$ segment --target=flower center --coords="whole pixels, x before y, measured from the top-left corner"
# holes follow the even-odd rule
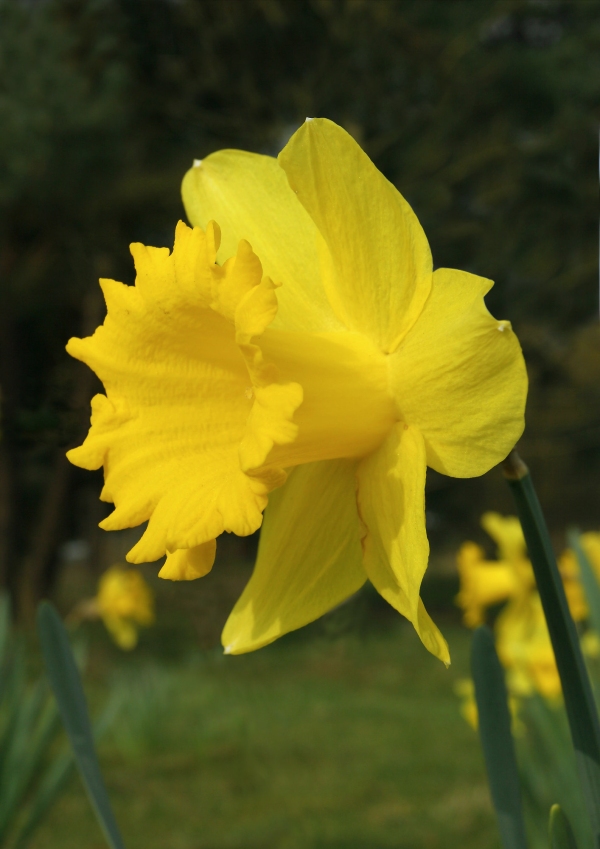
[[[388,358],[361,334],[348,332],[314,333],[289,332],[268,328],[261,338],[261,347],[266,360],[275,364],[281,380],[298,382],[303,388],[303,401],[293,417],[299,431],[294,443],[273,447],[265,464],[287,467],[327,459],[361,457],[368,455],[380,445],[395,422],[401,418],[388,389]]]

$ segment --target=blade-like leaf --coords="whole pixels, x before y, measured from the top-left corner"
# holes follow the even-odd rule
[[[550,849],[577,849],[577,847],[572,829],[566,816],[559,805],[555,803],[552,807],[550,812],[549,827]]]
[[[48,602],[42,602],[38,609],[38,627],[45,666],[74,755],[78,768],[91,803],[106,839],[111,849],[125,849],[117,826],[100,769],[94,745],[91,725],[84,693],[67,634],[60,618],[53,606]]]
[[[503,670],[498,659],[491,631],[486,627],[480,627],[473,634],[471,663],[478,711],[479,730],[493,803],[496,811],[502,845],[506,849],[527,849],[518,770],[511,729],[511,722]]]
[[[23,641],[15,640],[11,646],[7,661],[3,671],[5,685],[3,695],[4,708],[2,712],[2,719],[0,730],[0,796],[4,796],[7,784],[11,779],[10,763],[15,741],[15,736],[20,720],[20,716],[26,695],[26,665]]]
[[[45,815],[65,787],[72,773],[74,766],[73,754],[68,750],[59,755],[52,763],[44,777],[28,812],[26,820],[21,827],[14,843],[14,849],[24,849],[29,843]]]
[[[580,575],[584,590],[588,606],[590,623],[595,631],[600,635],[600,587],[592,566],[581,544],[579,533],[575,530],[571,530],[568,534],[569,545],[573,550],[577,558],[580,569]]]
[[[10,636],[10,603],[8,595],[4,593],[0,593],[0,667],[3,663],[5,654],[8,644]]]
[[[17,814],[21,802],[34,775],[36,764],[41,761],[59,726],[55,705],[48,703],[49,693],[46,680],[41,678],[30,692],[23,691],[22,698],[15,706],[15,721],[12,726],[3,766],[2,777],[2,793],[0,799],[0,844]],[[55,709],[48,711],[43,711],[44,706]]]
[[[590,821],[595,849],[600,849],[600,725],[589,678],[582,654],[576,629],[570,613],[563,585],[542,511],[528,469],[514,450],[504,463],[504,471],[513,494],[535,576],[561,681],[566,712],[568,718],[585,805]]]
[[[13,844],[12,849],[26,849],[43,819],[65,787],[72,773],[74,766],[73,754],[69,749],[59,754],[46,771],[28,809],[25,819],[21,821],[19,830]],[[98,741],[113,723],[119,707],[118,700],[113,697],[109,701],[98,720],[94,723],[94,739]]]

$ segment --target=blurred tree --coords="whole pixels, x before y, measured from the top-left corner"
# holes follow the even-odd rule
[[[52,579],[58,542],[72,535],[87,536],[101,515],[92,507],[101,481],[67,467],[63,449],[85,433],[89,395],[97,388],[89,372],[67,358],[62,348],[69,335],[86,333],[103,318],[95,281],[99,274],[133,282],[127,243],[170,244],[174,224],[182,214],[178,183],[193,158],[229,146],[275,154],[306,115],[325,115],[345,126],[413,205],[430,239],[436,265],[464,268],[497,280],[488,302],[494,314],[513,321],[525,348],[532,381],[525,448],[552,520],[594,522],[591,495],[600,469],[600,353],[597,314],[597,132],[600,103],[600,0],[280,0],[0,0],[0,384],[2,388],[3,439],[0,445],[0,573],[18,596],[25,616]],[[474,485],[432,477],[432,504],[439,517],[439,535],[475,519],[481,506],[468,504],[476,492],[491,507],[507,509],[493,475]]]

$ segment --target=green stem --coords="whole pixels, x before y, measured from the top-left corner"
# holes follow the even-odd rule
[[[595,849],[600,849],[600,726],[589,677],[584,662],[575,625],[570,614],[564,589],[541,508],[528,469],[514,450],[504,462],[504,472],[513,493],[524,534],[547,624],[562,685],[564,701],[585,803],[591,823]]]

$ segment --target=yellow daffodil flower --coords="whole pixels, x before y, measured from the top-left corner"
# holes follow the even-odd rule
[[[552,647],[519,520],[515,517],[490,512],[482,515],[481,524],[498,546],[498,561],[486,561],[483,550],[473,542],[464,542],[456,556],[461,588],[455,600],[463,610],[463,621],[470,628],[476,627],[485,621],[485,610],[493,605],[508,602],[496,619],[495,628],[498,654],[508,673],[508,685],[511,692],[517,696],[529,695],[536,690],[549,699],[558,697],[562,691]],[[588,611],[582,586],[579,579],[579,566],[574,552],[567,550],[559,557],[559,566],[570,611],[575,621],[585,620]],[[582,544],[600,576],[600,534],[588,533],[581,536]],[[594,646],[591,638],[588,645]]]
[[[326,119],[307,120],[276,158],[232,150],[220,151],[195,164],[183,181],[183,199],[192,228],[178,224],[173,250],[131,245],[137,274],[135,287],[102,280],[109,315],[91,339],[69,341],[68,352],[92,366],[107,390],[93,400],[92,427],[84,444],[68,454],[72,462],[85,468],[106,470],[102,498],[116,505],[102,527],[115,530],[148,521],[147,530],[127,558],[135,564],[167,556],[159,575],[176,581],[206,575],[214,560],[216,537],[224,531],[247,535],[262,527],[256,570],[223,629],[225,651],[239,653],[256,649],[317,618],[356,592],[368,578],[387,601],[411,621],[427,648],[448,663],[448,647],[420,601],[420,586],[429,556],[424,517],[425,467],[456,477],[478,476],[503,459],[522,432],[527,379],[520,348],[508,322],[494,320],[483,303],[492,282],[467,272],[433,267],[428,241],[412,209],[345,131]]]
[[[99,581],[97,594],[95,601],[98,612],[111,636],[120,648],[127,650],[133,649],[138,642],[138,630],[140,626],[149,626],[154,620],[154,604],[152,591],[138,570],[123,567],[119,565],[114,565],[104,572]]]

